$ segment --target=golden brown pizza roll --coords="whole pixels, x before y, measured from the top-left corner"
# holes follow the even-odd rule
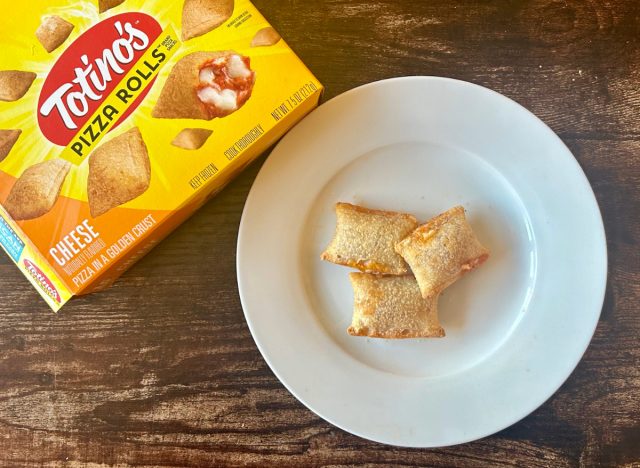
[[[395,276],[374,275],[363,273],[350,273],[349,277],[354,291],[354,308],[351,326],[347,330],[349,334],[356,336],[364,336],[380,338],[413,338],[444,337],[445,333],[438,320],[437,307],[437,295],[426,299],[422,297],[416,279],[411,275]]]
[[[227,116],[242,107],[251,96],[255,80],[255,74],[250,68],[250,59],[230,50],[220,52],[195,52],[185,56],[176,63],[168,77],[152,113],[152,117],[176,119],[180,118],[210,120],[214,118]]]
[[[134,128],[114,138],[98,147],[91,155],[89,159],[88,194],[91,216],[97,217],[116,207],[128,202],[142,195],[148,188],[150,184],[151,174],[150,162],[146,146],[138,128]]]
[[[53,159],[33,165],[24,171],[14,184],[4,204],[5,208],[14,220],[28,220],[40,217],[49,212],[55,204],[58,198],[65,179],[71,167],[69,162],[59,159]]]
[[[188,128],[182,130],[174,139],[171,144],[177,147],[189,150],[195,150],[201,148],[213,132],[211,129]]]
[[[53,51],[65,42],[74,28],[74,25],[58,16],[49,16],[44,18],[36,32],[36,37],[43,46],[49,53]]]
[[[258,31],[252,40],[251,47],[270,46],[274,45],[280,41],[281,37],[279,33],[272,27],[267,27]]]
[[[6,158],[13,147],[17,141],[23,130],[16,129],[18,130],[0,130],[0,163]]]
[[[229,19],[233,15],[234,7],[234,0],[185,0],[183,5],[182,18],[182,40],[185,41],[205,34],[213,30],[221,25]]]
[[[395,252],[394,248],[395,244],[408,235],[418,225],[415,217],[408,214],[389,211],[373,210],[347,203],[337,203],[335,208],[337,219],[336,229],[334,237],[327,248],[321,255],[322,259],[338,264],[356,268],[364,272],[372,273],[401,275],[409,272],[408,267],[400,255]]]
[[[471,227],[466,220],[464,208],[460,206],[456,206],[432,219],[412,232],[408,237],[397,243],[395,249],[406,261],[410,266],[417,280],[423,297],[430,297],[438,294],[464,274],[483,263],[489,257],[489,251],[481,245]]]
[[[98,0],[99,8],[99,13],[103,13],[122,4],[126,0]]]
[[[37,75],[31,72],[18,71],[14,70],[5,70],[0,72],[0,101],[6,101],[10,102],[15,101],[23,97],[27,92],[31,86]]]

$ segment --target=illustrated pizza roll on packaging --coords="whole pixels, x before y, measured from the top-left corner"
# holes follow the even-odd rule
[[[423,298],[415,278],[409,275],[396,276],[378,275],[354,272],[349,275],[354,293],[354,306],[352,322],[347,331],[350,335],[390,339],[409,338],[428,338],[445,336],[445,332],[439,323],[437,309],[437,296]]]
[[[196,52],[183,57],[173,68],[163,88],[152,115],[157,118],[210,120],[219,117],[224,117],[236,111],[244,105],[251,96],[256,77],[255,72],[250,69],[250,59],[231,50],[221,52]]]
[[[36,32],[36,36],[39,41],[47,52],[52,52],[66,41],[74,28],[74,25],[59,16],[47,16],[42,22]]]
[[[187,41],[193,38],[209,33],[220,26],[232,17],[234,10],[234,0],[184,0],[182,15],[182,40]]]
[[[257,32],[272,27],[250,1],[200,0],[33,0],[11,4],[11,12],[0,16],[0,245],[53,310],[57,310],[73,297],[107,289],[118,277],[220,190],[319,104],[323,87],[283,40],[271,49],[250,46]]]
[[[0,130],[0,163],[7,157],[20,136],[22,131],[18,129],[6,130]]]
[[[124,0],[98,0],[99,12],[103,13],[124,3],[126,1]]]
[[[59,196],[61,188],[71,167],[70,162],[58,159],[42,162],[30,167],[17,179],[4,203],[4,207],[14,220],[26,220],[38,218],[48,213],[53,207]]]
[[[337,222],[334,236],[327,248],[321,255],[321,259],[334,263],[354,268],[367,273],[400,275],[409,273],[408,266],[401,256],[394,250],[395,244],[406,237],[418,224],[416,218],[409,214],[390,211],[374,210],[347,203],[337,203],[335,207]]]
[[[0,70],[0,101],[12,102],[21,99],[28,91],[36,78],[36,74],[32,72],[21,71],[17,70]],[[2,62],[0,62],[0,67],[2,66]]]
[[[189,150],[196,150],[202,147],[211,135],[213,130],[208,129],[188,128],[183,130],[173,139],[172,144],[174,146]]]
[[[151,170],[148,152],[139,129],[133,128],[125,133],[103,144],[94,151],[89,158],[88,193],[88,198],[91,215],[97,217],[142,195],[149,188],[151,177]]]
[[[277,44],[281,40],[281,36],[275,29],[271,27],[267,27],[262,29],[258,31],[252,40],[251,45],[252,47],[271,46]]]
[[[396,244],[396,250],[405,260],[409,265],[418,282],[422,296],[426,298],[437,295],[463,275],[485,262],[489,256],[489,252],[478,240],[472,228],[466,220],[464,207],[457,206],[431,219],[425,224],[420,226],[404,239]]]

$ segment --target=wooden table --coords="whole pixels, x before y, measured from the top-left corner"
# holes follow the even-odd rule
[[[288,393],[265,364],[248,331],[239,302],[235,271],[236,236],[244,202],[263,157],[130,271],[109,291],[74,301],[54,316],[5,255],[0,255],[0,465],[40,464],[59,466],[90,463],[176,466],[235,465],[278,466],[370,464],[416,466],[640,466],[640,190],[640,3],[635,0],[426,1],[256,0],[256,4],[327,87],[326,99],[367,82],[402,75],[442,75],[482,84],[515,99],[541,117],[568,144],[592,183],[604,217],[609,247],[609,281],[604,309],[596,334],[581,363],[560,390],[538,410],[508,429],[478,442],[435,450],[401,449],[368,442],[337,429],[313,414]]]

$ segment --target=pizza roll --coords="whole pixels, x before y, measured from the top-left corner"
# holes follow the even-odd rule
[[[103,13],[122,4],[126,0],[98,0],[99,8],[99,13]]]
[[[437,296],[423,298],[415,278],[409,275],[399,276],[387,276],[362,273],[351,273],[349,277],[354,291],[354,308],[351,326],[347,330],[349,334],[356,336],[364,336],[380,338],[413,338],[444,337],[445,333],[438,320],[437,307]]]
[[[322,259],[338,264],[355,268],[367,273],[392,274],[405,274],[409,272],[408,267],[400,255],[395,252],[394,245],[416,228],[417,220],[412,215],[389,211],[373,210],[347,203],[337,203],[335,208],[337,219],[336,229],[334,237],[327,248],[321,255]]]
[[[229,115],[243,106],[251,96],[255,80],[255,73],[250,68],[250,59],[231,51],[222,52],[197,52],[189,54],[178,61],[170,73],[152,112],[152,117],[175,119],[179,118],[208,120]]]
[[[185,0],[182,13],[182,40],[186,41],[196,37],[201,36],[213,30],[221,25],[229,19],[233,15],[234,7],[234,0]]]
[[[23,130],[0,130],[0,163],[6,158],[13,147],[17,141]]]
[[[37,75],[35,73],[29,72],[10,70],[3,71],[0,71],[0,101],[7,101],[9,102],[16,101],[24,96],[30,88]]]
[[[252,40],[251,47],[270,46],[274,45],[280,41],[281,37],[279,33],[272,27],[267,27],[258,31]]]
[[[4,207],[14,220],[28,220],[40,217],[49,212],[55,204],[58,198],[65,179],[71,167],[69,162],[59,159],[53,159],[32,166],[26,169],[14,184],[5,202]]]
[[[213,132],[211,129],[188,128],[182,130],[174,139],[171,144],[177,147],[189,150],[195,150],[201,148]]]
[[[464,274],[483,263],[489,257],[489,251],[480,244],[466,218],[464,208],[460,206],[456,206],[432,219],[412,232],[408,237],[397,243],[395,249],[406,261],[410,266],[417,280],[423,297],[430,297],[438,294]]]
[[[88,194],[91,215],[95,218],[114,208],[130,201],[142,195],[149,188],[151,176],[150,162],[146,146],[138,128],[135,127],[128,131],[99,146],[91,155],[89,159]]]
[[[44,19],[36,31],[36,37],[48,53],[52,52],[65,42],[74,28],[74,25],[58,16],[49,16]]]

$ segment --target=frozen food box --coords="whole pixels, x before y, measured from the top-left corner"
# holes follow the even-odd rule
[[[51,307],[56,311],[72,297],[104,289],[161,239],[168,234],[319,103],[322,86],[251,3],[243,0],[32,0],[13,3],[0,20],[0,244]]]

